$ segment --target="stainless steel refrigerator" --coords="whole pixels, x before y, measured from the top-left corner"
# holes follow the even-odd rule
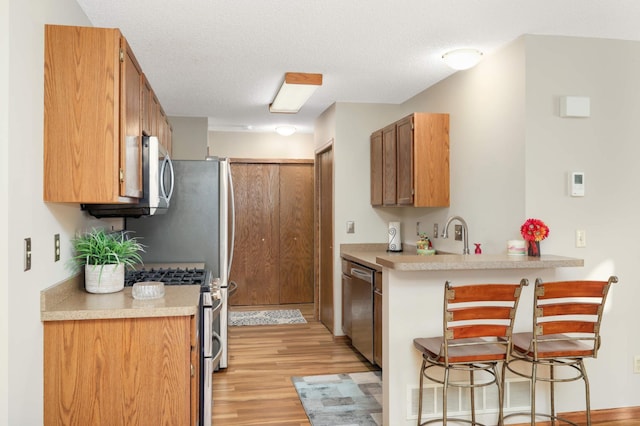
[[[126,218],[125,229],[134,232],[133,236],[140,237],[142,244],[146,245],[142,258],[145,263],[157,263],[204,262],[207,269],[211,270],[213,277],[220,277],[222,305],[220,316],[219,333],[223,350],[218,367],[226,369],[228,361],[227,346],[228,300],[229,292],[235,284],[228,283],[233,253],[234,214],[232,181],[228,159],[211,157],[206,160],[173,160],[175,183],[171,204],[166,214],[137,218]]]

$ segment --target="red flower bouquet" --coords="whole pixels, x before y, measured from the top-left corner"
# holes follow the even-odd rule
[[[539,242],[545,239],[549,234],[549,227],[542,221],[538,219],[533,219],[531,218],[526,220],[524,224],[521,227],[521,234],[524,240],[528,242],[529,247],[528,252],[529,256],[540,256]]]

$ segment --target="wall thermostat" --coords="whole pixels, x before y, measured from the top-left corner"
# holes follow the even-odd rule
[[[576,197],[580,197],[585,195],[585,179],[584,172],[570,172],[570,184],[569,191],[571,196]]]

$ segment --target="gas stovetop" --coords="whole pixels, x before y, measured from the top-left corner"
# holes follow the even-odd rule
[[[144,269],[127,271],[125,275],[125,286],[133,286],[136,282],[149,281],[160,281],[167,285],[200,285],[203,291],[210,291],[211,281],[211,275],[209,271],[205,269],[187,268],[152,268],[148,269]]]

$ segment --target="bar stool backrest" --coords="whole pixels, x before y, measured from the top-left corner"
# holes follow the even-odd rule
[[[617,281],[617,277],[613,276],[606,281],[589,281],[583,280],[551,282],[545,283],[538,277],[535,285],[533,333],[530,351],[535,361],[540,358],[573,357],[596,357],[600,344],[600,327],[606,300],[611,284]],[[544,353],[539,353],[538,347],[541,343],[545,345]]]
[[[528,284],[528,280],[524,279],[518,284],[480,284],[453,286],[448,280],[445,285],[443,329],[443,352],[445,364],[449,364],[449,349],[456,347],[456,362],[473,362],[478,356],[472,348],[492,342],[505,346],[505,356],[500,358],[504,360],[511,349],[511,336],[517,307],[523,286]],[[464,351],[466,346],[469,350],[469,359],[460,356],[460,350]]]

